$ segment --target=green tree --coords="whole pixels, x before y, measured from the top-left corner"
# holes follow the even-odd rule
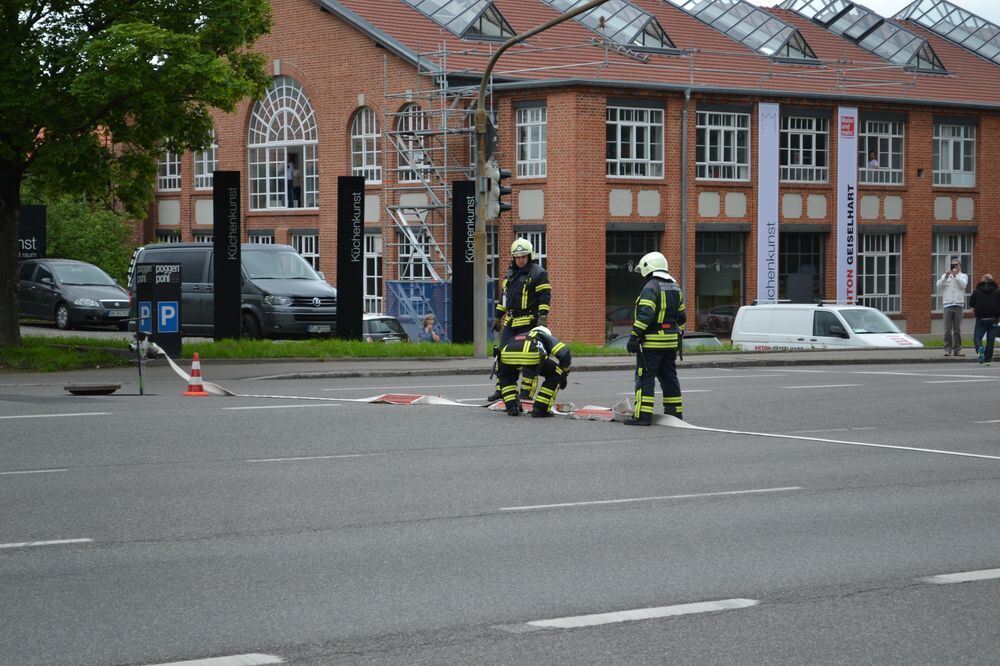
[[[22,186],[29,175],[44,182],[47,190],[83,195],[111,210],[116,202],[134,216],[144,216],[152,197],[156,157],[165,150],[181,151],[209,146],[213,107],[229,113],[242,98],[262,96],[268,83],[263,56],[250,50],[256,39],[270,29],[270,7],[267,0],[6,0],[0,3],[0,98],[0,346],[18,344],[16,257]]]

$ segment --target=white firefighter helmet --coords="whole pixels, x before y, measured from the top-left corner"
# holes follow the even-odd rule
[[[548,336],[551,336],[551,331],[547,327],[539,325],[531,329],[530,333],[541,332]]]
[[[531,243],[526,239],[522,237],[518,237],[513,243],[511,247],[511,257],[528,256],[530,260],[533,255],[533,248]]]
[[[668,264],[667,260],[661,252],[650,252],[643,256],[636,267],[634,272],[639,272],[645,277],[655,271],[668,271]]]

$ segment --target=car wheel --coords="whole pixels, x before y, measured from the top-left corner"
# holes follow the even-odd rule
[[[241,323],[241,336],[248,339],[262,339],[262,334],[261,327],[255,316],[249,313],[242,314]]]
[[[63,330],[67,330],[71,328],[70,323],[70,313],[66,303],[60,303],[55,310],[55,324],[58,329]]]

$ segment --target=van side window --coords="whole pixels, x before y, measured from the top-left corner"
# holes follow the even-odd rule
[[[831,326],[838,326],[843,330],[843,325],[837,317],[833,313],[824,311],[817,311],[814,313],[813,332],[813,336],[822,336],[829,337],[833,335],[830,330]]]
[[[181,264],[182,278],[182,282],[203,282],[205,279],[205,267],[210,253],[198,250],[178,252],[178,259]]]

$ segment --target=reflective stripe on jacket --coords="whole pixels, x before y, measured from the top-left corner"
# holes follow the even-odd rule
[[[638,338],[646,349],[678,349],[680,336],[686,322],[685,306],[683,293],[676,282],[658,277],[652,277],[646,283],[636,301],[632,334]]]

